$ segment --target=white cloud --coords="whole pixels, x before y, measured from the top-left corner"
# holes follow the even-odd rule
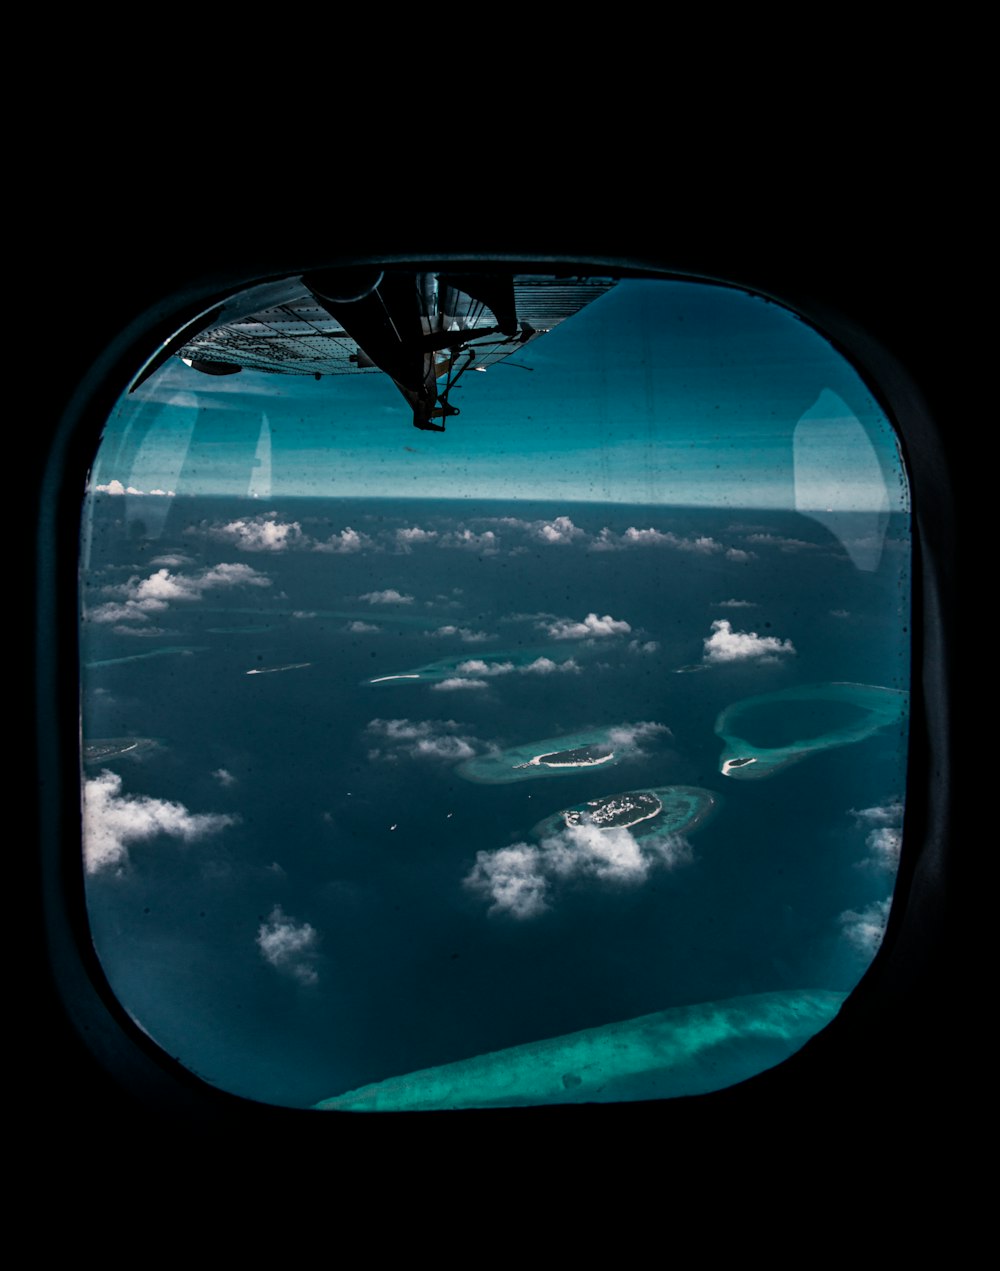
[[[726,559],[737,563],[743,563],[756,558],[756,554],[754,552],[736,548],[728,548],[725,553]]]
[[[176,492],[171,490],[155,489],[146,492],[133,486],[124,486],[121,481],[114,479],[105,484],[98,484],[92,487],[93,492],[119,496],[126,495],[176,497]]]
[[[83,796],[83,834],[85,867],[89,874],[127,864],[129,845],[165,835],[190,843],[236,823],[238,817],[210,813],[192,814],[182,804],[145,796],[125,796],[121,795],[122,777],[108,770],[103,770],[98,777],[85,781]]]
[[[791,641],[768,636],[762,637],[755,632],[734,632],[728,619],[712,621],[711,628],[713,634],[704,640],[704,662],[711,664],[722,664],[753,660],[764,663],[777,662],[782,655],[795,655],[795,650]]]
[[[643,655],[652,655],[659,651],[660,647],[659,642],[650,640],[644,642],[636,639],[629,642],[628,648],[631,653]]]
[[[474,735],[460,732],[463,726],[453,720],[435,720],[413,721],[406,719],[387,719],[376,718],[369,722],[365,730],[370,737],[381,743],[368,750],[369,760],[393,761],[402,755],[412,758],[456,762],[471,758],[485,748]]]
[[[319,936],[315,928],[307,922],[298,922],[285,914],[280,905],[276,905],[271,912],[267,921],[262,923],[258,929],[256,941],[262,955],[271,966],[307,985],[315,984],[319,977],[314,965]]]
[[[621,885],[642,885],[655,867],[671,869],[692,859],[689,843],[680,836],[636,838],[627,827],[603,829],[583,821],[543,838],[538,846],[521,842],[493,852],[478,851],[475,864],[464,880],[464,886],[492,900],[489,912],[523,920],[537,917],[551,908],[553,890],[557,883],[578,880]]]
[[[111,602],[98,606],[86,615],[88,620],[99,623],[131,621],[148,621],[150,613],[163,613],[173,602],[192,602],[200,599],[204,592],[238,586],[268,587],[272,585],[270,578],[249,566],[241,563],[223,563],[191,575],[173,573],[164,566],[145,579],[134,576],[125,583],[105,589],[105,594],[122,595],[125,601]]]
[[[541,542],[552,545],[568,545],[586,536],[585,531],[575,525],[568,516],[560,516],[549,522],[534,522],[530,528],[533,537]]]
[[[904,808],[901,800],[859,810],[852,809],[850,814],[861,828],[867,828],[866,843],[869,854],[863,864],[877,870],[895,872],[898,866],[902,844],[902,825]]]
[[[581,668],[572,657],[561,662],[557,662],[547,657],[541,656],[529,663],[517,669],[520,674],[534,675],[536,674],[547,675],[555,673],[579,673]]]
[[[303,530],[300,521],[281,521],[276,512],[267,512],[251,518],[241,518],[222,524],[204,522],[187,532],[202,535],[234,546],[241,551],[255,553],[278,553],[294,550],[344,554],[357,552],[371,546],[371,539],[349,527],[320,542]]]
[[[476,864],[464,881],[465,886],[493,899],[489,913],[505,913],[515,918],[524,919],[537,917],[550,907],[547,900],[549,885],[540,848],[522,843],[493,852],[481,851],[477,853]]]
[[[226,789],[236,784],[237,779],[226,768],[219,768],[210,774]]]
[[[513,663],[509,661],[488,663],[481,659],[470,659],[458,664],[456,670],[463,675],[490,676],[496,676],[512,673],[516,669]]]
[[[367,536],[356,531],[349,526],[343,530],[334,534],[327,540],[315,543],[313,550],[323,553],[345,554],[358,552],[371,545],[371,541]]]
[[[458,548],[486,555],[496,554],[499,549],[499,537],[491,530],[485,531],[481,534],[477,534],[467,528],[450,532],[440,539],[440,544],[445,547]]]
[[[757,607],[757,603],[744,600],[734,599],[729,599],[721,602],[717,602],[718,607],[733,609],[740,609]]]
[[[438,537],[438,531],[426,530],[418,526],[403,528],[395,530],[395,539],[397,546],[401,551],[409,552],[414,544],[430,542]]]
[[[670,728],[663,724],[653,721],[640,721],[633,724],[628,724],[612,727],[608,733],[608,740],[617,752],[628,754],[642,754],[647,743],[672,735]]]
[[[874,902],[860,911],[847,910],[840,914],[838,921],[845,937],[854,948],[868,959],[873,958],[881,943],[888,919],[891,903],[889,899],[878,902]]]
[[[890,803],[859,810],[852,809],[851,814],[862,824],[871,824],[879,826],[892,825],[900,823],[903,815],[904,808],[901,801],[894,801]]]
[[[446,624],[426,634],[435,638],[445,638],[458,637],[464,643],[476,644],[490,641],[496,637],[482,631],[478,631],[465,627],[461,627],[451,624]]]
[[[581,621],[577,622],[570,619],[561,619],[542,625],[552,639],[561,640],[592,638],[605,638],[623,634],[630,634],[632,629],[629,623],[623,620],[616,620],[609,613],[600,618],[595,612],[591,612]]]
[[[522,533],[538,542],[549,545],[566,545],[587,538],[587,532],[574,524],[570,517],[562,515],[549,520],[528,520],[512,516],[483,518],[477,518],[477,523],[497,525],[513,531]]]
[[[305,545],[310,541],[303,532],[299,522],[282,522],[272,516],[262,515],[254,518],[234,520],[222,525],[211,525],[203,524],[200,528],[208,537],[231,544],[239,550],[249,552],[280,552]]]
[[[344,630],[349,633],[361,634],[378,633],[381,629],[378,625],[358,620],[354,620],[346,624]]]
[[[600,551],[624,550],[634,547],[662,547],[702,555],[714,554],[723,551],[723,545],[708,536],[679,536],[669,531],[663,532],[651,527],[643,529],[629,526],[621,535],[615,534],[609,527],[604,527],[591,546],[591,550]]]
[[[462,690],[478,690],[484,689],[488,687],[486,680],[470,679],[459,677],[451,677],[433,684],[432,691],[442,691],[446,692]]]
[[[548,675],[556,673],[580,673],[580,667],[572,657],[559,663],[543,655],[530,662],[519,666],[510,661],[496,662],[488,662],[483,659],[470,659],[458,664],[456,670],[461,676],[494,677],[516,674],[523,675]]]
[[[361,594],[358,598],[373,605],[380,604],[413,604],[414,596],[401,594],[398,590],[392,588],[381,591],[374,591]]]

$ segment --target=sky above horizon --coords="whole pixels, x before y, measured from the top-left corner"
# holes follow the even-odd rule
[[[894,432],[857,373],[817,332],[776,304],[733,289],[688,282],[624,281],[576,315],[482,374],[468,373],[451,397],[461,411],[442,435],[413,429],[410,410],[388,377],[380,373],[313,378],[246,371],[228,378],[205,377],[175,358],[119,404],[108,422],[91,479],[92,488],[143,496],[182,495],[549,499],[690,506],[788,509],[811,513],[906,511],[909,494]]]

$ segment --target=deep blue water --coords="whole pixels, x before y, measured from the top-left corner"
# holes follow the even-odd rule
[[[155,737],[157,746],[87,767],[122,777],[116,810],[135,823],[139,797],[240,819],[185,841],[168,831],[130,840],[117,863],[88,875],[88,899],[97,950],[116,993],[152,1036],[206,1079],[257,1099],[304,1105],[382,1077],[668,1007],[784,988],[850,989],[867,966],[840,918],[888,897],[892,876],[873,864],[859,810],[890,805],[904,794],[905,740],[889,732],[815,755],[762,782],[722,778],[714,722],[720,710],[743,697],[830,679],[908,688],[908,538],[904,517],[889,519],[879,569],[861,573],[829,529],[793,513],[517,503],[175,499],[154,538],[143,499],[94,499],[84,572],[84,739]],[[463,885],[479,854],[531,842],[531,827],[560,809],[614,791],[672,784],[702,786],[720,797],[717,813],[689,836],[690,858],[629,885],[586,876],[550,880],[547,911],[526,919],[490,911],[490,898]],[[613,768],[503,785],[472,784],[458,773],[459,750],[478,751],[639,721],[663,725],[632,759]],[[557,663],[573,658],[579,671],[486,676],[485,687],[445,690],[417,681],[366,684],[447,657],[487,660],[535,648]],[[726,619],[735,631],[793,643],[792,652],[716,665],[703,661],[713,622]],[[248,550],[228,526],[271,514],[274,524],[299,524],[299,537],[283,550]],[[143,600],[142,583],[164,569],[188,591],[114,622],[102,606]],[[277,909],[308,944],[271,964],[257,939]],[[593,613],[631,628],[588,640],[552,636]],[[249,567],[258,581],[225,586],[205,581],[219,564]],[[358,551],[314,550],[349,526],[363,537]],[[675,536],[653,545],[621,545],[629,526]],[[539,535],[560,516],[583,532],[560,544]],[[400,551],[394,531],[415,526],[433,535]],[[413,600],[388,605],[361,598],[391,589]],[[618,550],[594,550],[603,529]]]

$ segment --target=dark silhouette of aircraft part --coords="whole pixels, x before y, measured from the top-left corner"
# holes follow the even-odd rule
[[[288,281],[282,294],[267,288],[267,305],[257,312],[232,314],[224,308],[215,311],[214,322],[176,351],[193,369],[212,375],[232,374],[243,368],[313,376],[378,371],[389,376],[412,410],[414,427],[429,431],[445,432],[445,420],[461,413],[448,401],[451,391],[470,367],[485,370],[583,308],[615,284],[611,278],[564,278],[496,273],[443,273],[357,269],[316,271]]]

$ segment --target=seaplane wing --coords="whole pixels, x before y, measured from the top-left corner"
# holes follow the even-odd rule
[[[614,279],[604,278],[444,272],[330,270],[252,289],[213,313],[208,325],[173,349],[188,365],[206,374],[227,375],[244,369],[311,376],[380,372],[389,375],[412,409],[415,427],[444,432],[446,419],[460,413],[449,401],[449,392],[468,370],[483,370],[525,347],[614,287]]]

